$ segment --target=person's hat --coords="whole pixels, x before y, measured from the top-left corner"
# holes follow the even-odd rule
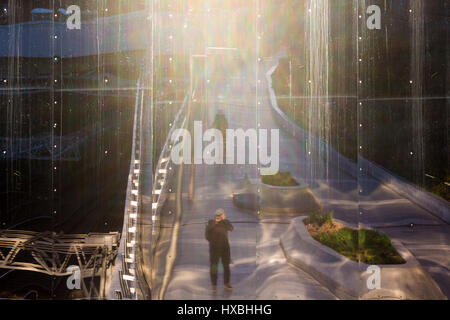
[[[215,212],[214,216],[217,217],[221,217],[224,213],[225,215],[225,211],[224,210],[220,208],[221,209],[217,209]]]

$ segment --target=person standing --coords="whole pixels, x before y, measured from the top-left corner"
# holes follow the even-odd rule
[[[228,291],[233,289],[230,283],[230,262],[231,258],[230,251],[230,247],[228,237],[228,232],[233,231],[234,227],[226,217],[225,211],[222,208],[215,211],[214,220],[209,220],[205,232],[205,236],[209,243],[210,263],[210,274],[213,292],[216,292],[217,288],[218,266],[219,260],[221,260],[224,271],[224,286]]]

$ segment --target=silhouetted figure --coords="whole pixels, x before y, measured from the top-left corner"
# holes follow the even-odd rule
[[[228,238],[228,232],[233,230],[234,228],[231,223],[227,219],[223,209],[218,209],[215,213],[215,219],[208,221],[205,232],[205,238],[209,241],[210,259],[210,273],[213,292],[216,292],[217,287],[218,267],[219,260],[221,260],[224,271],[224,280],[225,288],[229,290],[233,289],[230,283],[230,248]]]

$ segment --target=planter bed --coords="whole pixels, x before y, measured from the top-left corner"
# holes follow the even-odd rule
[[[297,179],[299,185],[293,186],[275,186],[263,183],[261,180],[253,180],[247,179],[243,192],[233,194],[233,201],[236,206],[247,210],[258,211],[269,213],[284,214],[306,214],[314,210],[318,210],[322,207],[319,202],[310,190],[308,185]]]
[[[300,268],[307,272],[339,298],[344,299],[446,299],[442,292],[435,282],[423,269],[414,257],[400,242],[392,240],[392,245],[405,262],[404,264],[392,264],[378,265],[381,271],[381,289],[368,290],[367,281],[371,273],[366,272],[370,265],[362,262],[353,261],[313,239],[304,223],[307,217],[299,217],[292,220],[287,232],[281,237],[280,242],[288,261],[295,266]],[[336,221],[344,225],[342,221]]]

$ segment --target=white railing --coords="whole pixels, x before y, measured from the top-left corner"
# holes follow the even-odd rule
[[[109,295],[111,299],[138,299],[138,278],[136,260],[137,256],[138,222],[139,216],[142,214],[140,204],[141,197],[140,193],[142,149],[142,134],[144,91],[141,87],[141,81],[139,81],[136,96],[133,133],[133,142],[129,175],[128,180],[127,193],[124,214],[124,220],[122,232],[122,236],[109,291]],[[159,224],[159,213],[165,202],[170,191],[168,187],[173,170],[171,164],[170,155],[172,144],[172,136],[175,129],[183,127],[186,121],[185,112],[189,96],[186,96],[183,103],[172,124],[167,137],[156,167],[154,176],[152,192],[152,239],[157,232],[157,228]]]
[[[155,176],[153,185],[152,208],[152,235],[156,234],[159,221],[159,214],[170,192],[168,180],[169,181],[173,174],[172,162],[170,157],[172,145],[172,141],[177,141],[180,135],[174,139],[171,138],[175,130],[184,127],[186,120],[186,111],[189,98],[187,94],[182,105],[173,122],[166,138],[165,143],[160,155],[155,171]]]
[[[137,299],[136,256],[137,224],[140,204],[139,197],[140,190],[139,185],[141,176],[140,167],[141,163],[142,139],[142,125],[143,113],[144,91],[141,87],[142,80],[138,80],[135,104],[133,135],[133,141],[130,166],[126,196],[126,200],[124,214],[124,220],[120,244],[109,292],[112,299]]]

